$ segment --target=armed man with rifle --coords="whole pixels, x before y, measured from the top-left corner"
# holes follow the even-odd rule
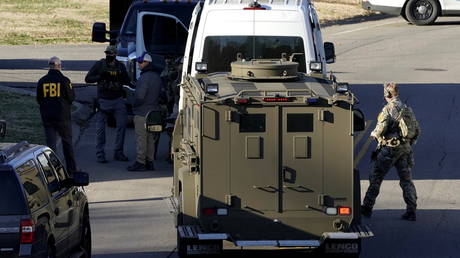
[[[373,207],[377,196],[378,196],[381,184],[385,176],[394,165],[400,178],[400,183],[403,193],[403,197],[406,204],[406,212],[400,217],[405,220],[416,221],[416,216],[417,198],[416,189],[413,183],[412,178],[411,170],[414,165],[412,147],[420,133],[420,129],[412,109],[403,103],[399,97],[398,85],[395,83],[388,83],[384,85],[384,97],[387,103],[378,116],[376,128],[372,131],[371,136],[378,141],[378,147],[372,154],[372,159],[374,162],[374,168],[369,177],[370,184],[365,196],[361,210],[362,214],[367,217],[371,216]]]

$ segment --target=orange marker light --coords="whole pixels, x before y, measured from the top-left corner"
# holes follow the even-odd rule
[[[347,207],[339,207],[338,210],[338,214],[341,215],[350,215],[351,213],[351,208]]]

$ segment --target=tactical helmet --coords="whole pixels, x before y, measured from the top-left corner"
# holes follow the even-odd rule
[[[394,96],[398,96],[399,94],[398,85],[396,83],[392,82],[390,83],[386,83],[382,86],[384,86],[384,96],[388,98],[392,98]]]
[[[113,54],[111,55],[117,54],[117,50],[116,46],[112,45],[110,45],[106,47],[105,53],[108,54]]]

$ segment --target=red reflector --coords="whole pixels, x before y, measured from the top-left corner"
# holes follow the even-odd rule
[[[263,98],[263,101],[268,102],[291,102],[292,100],[291,98],[281,97],[274,97],[270,98]]]
[[[204,208],[202,211],[203,214],[206,215],[215,215],[217,213],[217,209],[213,208]]]
[[[34,239],[35,228],[32,220],[22,220],[21,223],[21,236],[20,243],[22,244],[26,244],[33,243]]]
[[[249,99],[238,99],[237,102],[239,104],[248,104],[249,103]]]
[[[348,207],[339,207],[338,210],[338,214],[341,215],[350,215],[351,213],[351,209]]]
[[[260,7],[245,7],[244,10],[266,10],[266,8]]]

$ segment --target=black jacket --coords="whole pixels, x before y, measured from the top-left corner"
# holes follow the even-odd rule
[[[71,120],[71,105],[75,98],[75,94],[70,81],[69,78],[65,77],[59,70],[50,69],[47,75],[46,75],[39,80],[37,84],[37,90],[36,99],[40,107],[40,111],[43,122],[66,122]]]
[[[129,76],[124,65],[121,63],[115,60],[114,64],[108,64],[105,59],[101,59],[95,63],[87,74],[85,78],[86,83],[97,83],[98,90],[97,92],[98,98],[109,99],[114,99],[126,96],[122,86],[125,85],[131,85],[130,81]]]

